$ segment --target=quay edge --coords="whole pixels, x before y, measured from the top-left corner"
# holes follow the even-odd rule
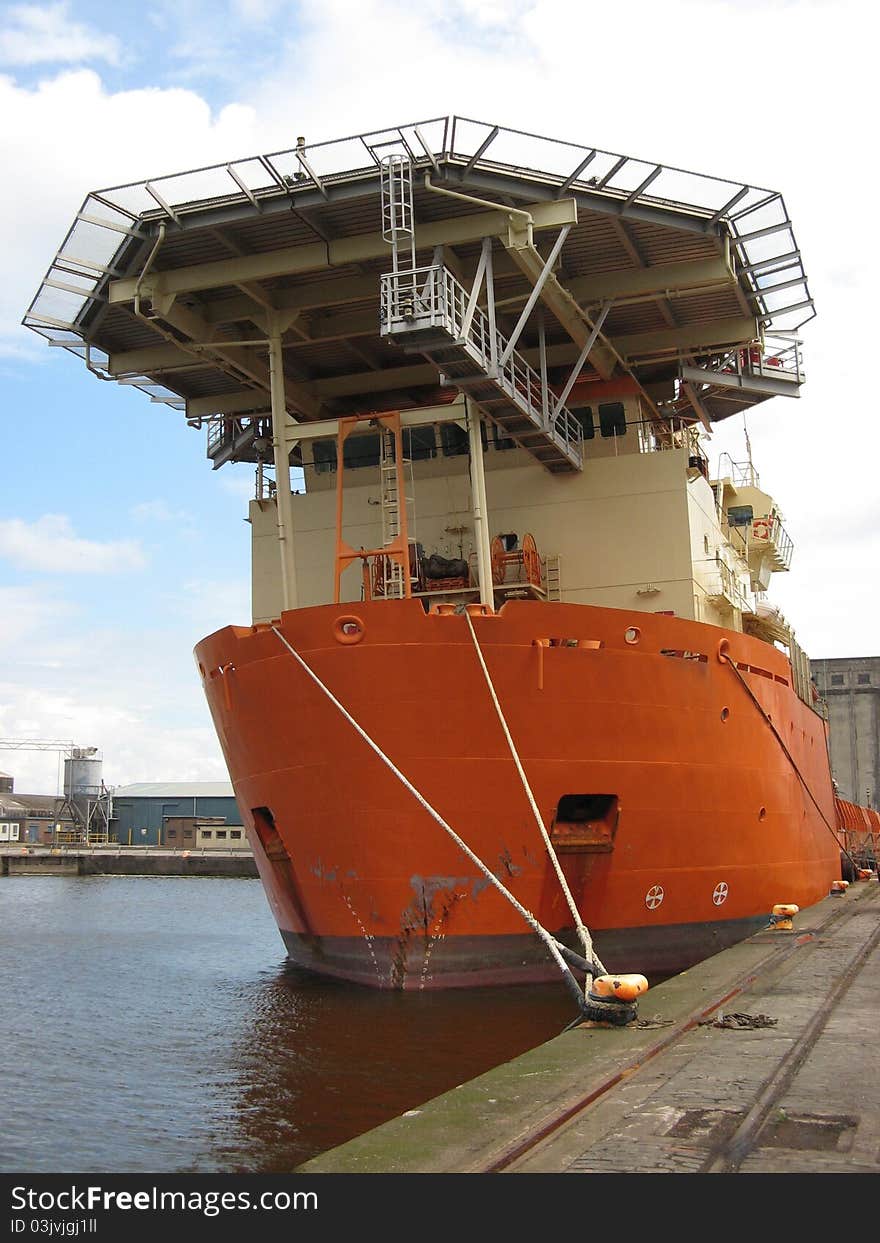
[[[722,1135],[748,1117],[778,1079],[779,1090],[765,1126],[800,1130],[808,1136],[804,1147],[786,1147],[775,1133],[764,1147],[754,1142],[739,1166],[743,1172],[875,1172],[880,1096],[875,1076],[861,1074],[859,1051],[880,973],[877,945],[880,890],[876,877],[854,886],[844,898],[829,897],[797,916],[793,934],[762,931],[650,990],[640,1001],[640,1017],[657,1025],[608,1029],[576,1028],[358,1137],[301,1165],[296,1173],[705,1172],[718,1157],[712,1147],[721,1143],[708,1126],[683,1140],[681,1128],[700,1115],[721,1124]],[[763,1013],[778,1018],[775,1025],[752,1031],[718,1030],[700,1023],[723,1012]],[[809,1048],[793,1082],[784,1075],[809,1033],[821,1035]],[[849,981],[846,995],[835,1006],[828,1001],[843,976]],[[815,1132],[833,1138],[834,1128],[844,1128],[837,1147],[813,1139]]]
[[[256,878],[258,874],[252,854],[240,852],[185,853],[145,847],[129,848],[46,848],[31,847],[0,850],[0,873],[3,877],[60,875],[67,876],[177,876],[244,878]]]

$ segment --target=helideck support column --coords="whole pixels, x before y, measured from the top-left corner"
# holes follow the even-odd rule
[[[470,399],[466,397],[467,419],[471,470],[472,508],[474,523],[475,544],[477,553],[478,577],[481,604],[494,608],[488,512],[485,483],[483,448],[480,427],[481,420],[478,408]]]
[[[285,610],[297,608],[297,595],[293,508],[290,484],[289,455],[292,441],[287,433],[292,422],[286,408],[281,335],[274,332],[269,339],[270,386],[276,487],[277,528],[281,569],[282,593],[282,605]]]

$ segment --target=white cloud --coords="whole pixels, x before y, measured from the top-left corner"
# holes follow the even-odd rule
[[[177,608],[181,616],[196,627],[199,639],[205,635],[230,624],[245,625],[250,624],[251,614],[250,585],[246,579],[192,579],[183,583],[175,597]]]
[[[67,64],[101,60],[117,66],[120,61],[120,44],[116,37],[101,33],[71,19],[69,3],[63,2],[44,6],[25,4],[11,6],[7,11],[6,22],[0,30],[0,63],[12,66],[29,66],[37,64]]]
[[[137,541],[93,541],[77,536],[68,515],[47,514],[31,522],[15,518],[0,521],[0,554],[18,568],[30,571],[57,573],[112,573],[142,568],[145,563],[144,555]]]
[[[284,6],[284,0],[232,0],[232,6],[233,14],[246,24],[254,24],[263,25],[277,16]]]
[[[127,628],[104,627],[84,608],[73,608],[60,594],[33,587],[0,591],[0,640],[3,646],[3,675],[0,681],[0,738],[68,739],[77,745],[98,747],[103,752],[105,781],[114,785],[140,780],[225,780],[227,775],[192,656],[192,626],[176,623],[163,629],[148,628],[155,618],[148,616],[142,629],[136,615]],[[15,775],[17,791],[55,793],[59,759],[54,753],[0,751],[0,768]],[[5,609],[20,610],[24,625],[1,625]]]
[[[234,466],[230,468],[224,468],[219,478],[219,484],[222,490],[244,501],[249,501],[255,497],[255,486],[253,469],[249,468],[245,470],[238,469]]]
[[[108,680],[87,687],[73,686],[63,691],[48,685],[32,687],[0,681],[0,737],[68,740],[80,746],[98,746],[104,757],[104,781],[112,786],[142,780],[225,780],[229,778],[205,707],[201,719],[171,724],[157,712],[142,712],[126,689],[126,682],[110,686]],[[14,776],[17,792],[55,793],[59,767],[56,753],[0,750],[0,768]],[[201,695],[197,676],[191,672],[189,680],[197,696]]]
[[[0,646],[6,659],[13,645],[20,640],[34,640],[63,620],[67,621],[73,609],[69,602],[64,599],[52,588],[42,584],[37,586],[0,587]]]
[[[182,524],[194,522],[194,516],[186,510],[175,508],[162,498],[158,498],[153,500],[139,503],[133,506],[129,512],[137,521]]]
[[[113,93],[106,91],[98,75],[90,69],[66,70],[30,89],[0,75],[0,115],[16,121],[0,127],[0,167],[5,168],[11,192],[0,197],[0,233],[16,240],[4,257],[4,279],[0,287],[0,351],[10,355],[31,354],[36,341],[39,358],[48,358],[48,351],[19,323],[86,194],[91,190],[177,171],[262,149],[271,131],[261,130],[252,108],[234,103],[214,115],[205,100],[189,90],[148,88]],[[91,135],[90,141],[59,141],[59,123],[74,116],[78,134]],[[70,298],[55,293],[65,308]]]

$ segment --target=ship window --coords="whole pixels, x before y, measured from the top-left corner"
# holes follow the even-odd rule
[[[732,527],[742,527],[747,526],[753,521],[753,506],[732,506],[728,508],[727,515],[728,525]]]
[[[212,838],[213,835],[212,830],[207,830],[202,830],[202,836],[205,838]]]
[[[316,440],[313,444],[313,460],[316,473],[328,473],[336,469],[337,461],[337,448],[335,440]]]
[[[606,438],[614,436],[622,436],[626,434],[626,425],[625,408],[623,402],[601,403],[598,408],[601,436]]]
[[[583,439],[587,440],[595,438],[595,428],[592,407],[587,407],[572,412],[581,425],[582,431]]]
[[[836,686],[840,686],[844,685],[844,676],[841,674],[833,674],[830,679],[831,685]]]
[[[412,461],[417,461],[430,459],[436,457],[436,443],[434,426],[407,428],[403,429],[403,441],[404,455]]]
[[[857,677],[858,684],[863,685],[870,685],[870,673],[859,673]]]
[[[448,457],[466,455],[469,448],[467,431],[456,423],[441,423],[441,442],[444,456]]]
[[[507,450],[515,448],[515,442],[512,438],[505,436],[497,424],[493,424],[493,439],[495,450]]]
[[[349,436],[344,442],[343,451],[343,459],[345,468],[351,469],[378,465],[380,457],[380,440],[378,434],[371,433],[353,436]]]

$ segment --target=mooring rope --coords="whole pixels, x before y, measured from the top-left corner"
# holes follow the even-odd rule
[[[590,932],[584,923],[564,874],[520,759],[497,695],[475,632],[470,614],[466,611],[465,615],[477,656],[497,715],[532,812],[571,914],[583,948],[585,961],[595,965],[596,971],[592,974],[605,974],[605,969],[595,953]],[[588,974],[585,991],[589,990],[593,977]]]
[[[437,810],[430,804],[371,737],[366,732],[275,626],[271,626],[272,630],[308,676],[339,711],[363,740],[398,779],[426,812],[439,824],[459,848],[484,876],[508,901],[543,942],[562,974],[565,982],[580,1008],[584,1006],[584,997],[577,982],[561,952],[564,947],[559,946],[551,935],[538,921],[515,897],[454,830]]]
[[[818,811],[823,821],[833,836],[838,847],[849,859],[854,868],[858,871],[858,866],[846,847],[841,844],[837,831],[828,820],[824,812],[814,796],[798,765],[775,726],[771,718],[755,695],[734,661],[725,650],[718,654],[720,659],[728,663],[736,675],[752,701],[772,731],[793,768],[804,789]]]

